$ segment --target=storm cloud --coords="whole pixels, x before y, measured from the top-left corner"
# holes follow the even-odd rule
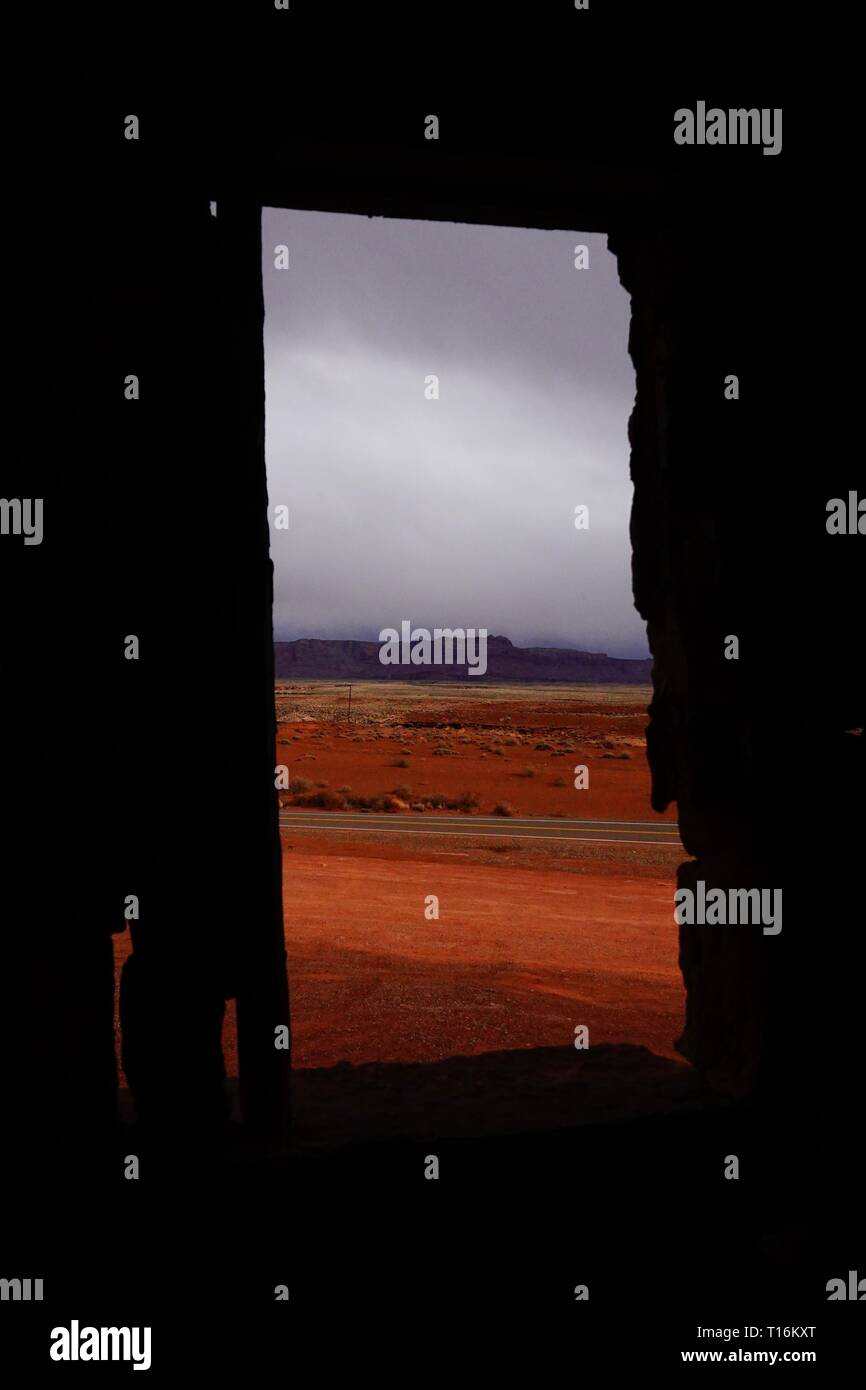
[[[275,637],[375,638],[405,618],[420,626],[476,627],[509,637],[519,645],[556,645],[642,658],[648,654],[644,625],[633,608],[630,572],[627,420],[634,399],[634,374],[627,352],[629,303],[602,235],[264,209],[262,226],[266,377],[266,449],[270,508],[288,506],[289,530],[271,529]],[[574,529],[576,506],[589,507],[589,530]],[[589,269],[575,269],[575,246],[588,247]],[[425,399],[425,379],[438,376],[439,399]],[[288,269],[275,269],[275,247],[288,247]]]

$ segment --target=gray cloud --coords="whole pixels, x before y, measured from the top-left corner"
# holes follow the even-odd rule
[[[631,600],[628,518],[631,500],[626,426],[634,395],[634,374],[627,355],[628,303],[603,237],[586,234],[406,221],[267,209],[263,213],[266,381],[266,450],[271,504],[289,504],[290,530],[272,532],[276,635],[373,638],[405,617],[422,626],[482,626],[522,644],[556,644],[636,657],[647,655],[645,631]],[[291,269],[275,271],[273,247],[288,244]],[[573,269],[574,245],[589,246],[590,270]],[[590,506],[590,530],[574,530],[574,507]],[[440,399],[424,399],[424,378],[439,376]]]

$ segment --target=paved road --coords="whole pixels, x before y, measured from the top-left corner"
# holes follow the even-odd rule
[[[280,826],[289,831],[312,831],[361,832],[479,837],[560,840],[590,843],[610,842],[638,845],[668,845],[682,851],[677,823],[668,821],[614,821],[535,817],[529,818],[464,815],[356,812],[297,811],[280,811]]]

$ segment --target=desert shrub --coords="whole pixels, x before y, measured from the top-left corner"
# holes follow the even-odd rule
[[[617,755],[620,759],[629,760],[632,758],[632,754],[628,751],[624,751]]]
[[[443,809],[447,807],[448,801],[444,794],[440,793],[433,793],[424,798],[426,806],[431,809]]]
[[[410,767],[410,760],[406,757],[400,757],[393,761],[390,765],[394,767],[402,768],[406,768]]]
[[[515,814],[514,809],[507,801],[498,801],[493,809],[493,814],[505,817],[509,817]]]
[[[523,778],[533,778],[536,774],[535,769],[528,765],[514,775]]]
[[[551,786],[556,787],[563,787],[567,785],[565,779],[560,776],[553,779],[550,783]]]
[[[469,791],[465,791],[459,797],[447,800],[447,805],[448,809],[457,810],[464,813],[469,813],[480,806],[480,799],[478,795]]]
[[[315,782],[318,789],[325,789],[329,787],[329,782],[325,780]]]
[[[534,746],[536,751],[549,751],[552,749],[552,745],[548,742],[544,741],[539,741]]]
[[[497,746],[494,746],[489,749],[490,754],[496,756],[504,756],[502,748]]]
[[[519,740],[512,736],[513,737],[508,737],[503,740],[504,746],[511,747],[518,746]]]
[[[410,809],[406,802],[388,792],[381,796],[349,796],[349,804],[355,810],[405,810]]]
[[[338,788],[337,787],[337,792],[342,795],[347,796],[351,795],[352,789],[350,785],[344,785]]]
[[[308,792],[311,788],[311,783],[306,779],[302,777],[290,778],[290,785],[288,789],[292,794],[298,794]]]
[[[402,784],[392,789],[392,794],[402,800],[407,801],[411,799],[412,793],[411,788]]]
[[[316,791],[293,797],[293,805],[328,810],[346,809],[346,800],[330,790]]]
[[[432,756],[455,756],[454,750],[450,748],[442,746],[437,746],[432,751]]]

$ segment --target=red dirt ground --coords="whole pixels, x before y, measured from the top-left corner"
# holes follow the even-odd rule
[[[517,1048],[573,1045],[575,1025],[588,1024],[591,1043],[630,1042],[674,1058],[673,1040],[682,1026],[683,998],[669,880],[564,875],[557,871],[416,860],[355,858],[322,845],[292,849],[284,896],[289,975],[292,986],[294,1063],[300,1067],[328,1067],[339,1061],[419,1061]],[[438,895],[440,920],[425,919],[425,898]]]
[[[278,700],[278,711],[302,716],[278,722],[277,759],[288,767],[289,792],[280,796],[285,807],[297,804],[291,788],[302,777],[314,794],[322,782],[330,792],[367,797],[384,795],[405,787],[409,805],[438,792],[453,799],[468,791],[479,796],[478,813],[490,815],[498,801],[508,802],[515,814],[610,819],[675,820],[675,806],[657,818],[650,806],[650,787],[645,745],[647,695],[626,690],[617,700],[607,692],[603,700],[534,698],[512,687],[503,699],[458,700],[438,694],[426,706],[413,690],[404,699],[364,687],[354,701],[355,721],[303,717],[302,710],[333,717],[333,701]],[[574,769],[579,764],[589,768],[589,788],[574,788]]]

